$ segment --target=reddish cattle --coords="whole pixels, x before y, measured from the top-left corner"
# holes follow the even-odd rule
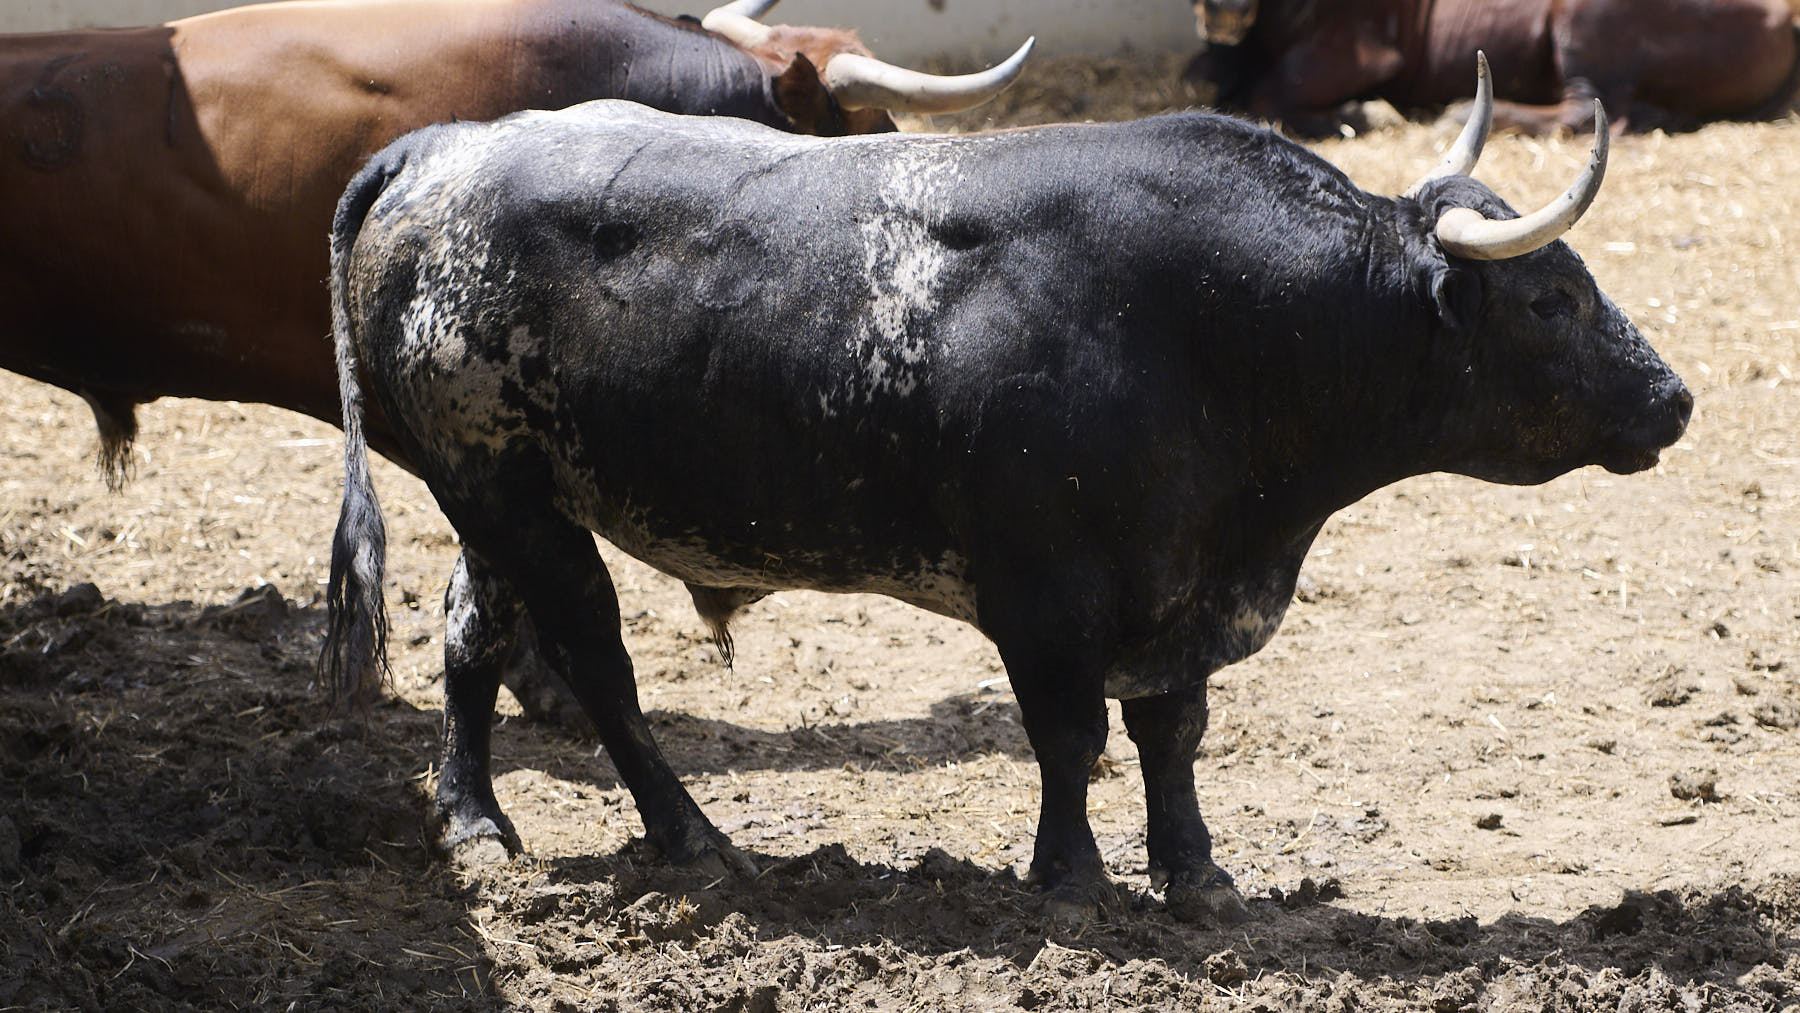
[[[96,413],[109,482],[122,479],[138,404],[166,394],[270,403],[336,423],[340,417],[326,293],[327,238],[337,197],[364,160],[401,134],[438,121],[489,119],[524,108],[553,109],[600,97],[627,98],[674,112],[735,115],[799,133],[846,133],[894,129],[886,109],[941,111],[979,104],[1016,76],[1025,51],[986,74],[932,79],[873,61],[852,32],[758,25],[773,0],[740,0],[707,16],[715,32],[605,0],[309,0],[240,8],[147,28],[0,36],[0,186],[8,208],[0,223],[0,304],[6,307],[0,367],[82,394]],[[378,419],[370,436],[382,450],[393,450]]]
[[[1332,122],[1337,105],[1356,98],[1382,98],[1404,107],[1439,105],[1469,96],[1466,68],[1475,50],[1484,50],[1502,74],[1496,80],[1497,122],[1533,132],[1585,129],[1593,98],[1602,98],[1622,129],[1635,107],[1641,120],[1647,107],[1690,121],[1778,112],[1794,91],[1798,49],[1788,0],[1278,0],[1202,0],[1194,4],[1200,35],[1209,45],[1189,66],[1189,79],[1216,87],[1219,103],[1312,132]]]

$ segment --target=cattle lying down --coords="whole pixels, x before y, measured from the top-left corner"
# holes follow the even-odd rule
[[[369,156],[409,130],[452,119],[485,120],[528,108],[557,108],[597,98],[627,98],[674,112],[735,115],[786,130],[820,134],[893,130],[888,110],[936,112],[979,104],[1017,77],[1025,51],[986,74],[946,78],[920,75],[873,61],[852,32],[758,24],[773,0],[737,0],[704,18],[716,31],[660,17],[612,0],[339,0],[242,7],[147,28],[0,36],[0,189],[8,204],[0,222],[0,367],[76,392],[91,404],[102,434],[102,460],[115,487],[123,477],[139,403],[170,395],[270,403],[335,423],[341,417],[329,333],[325,236],[343,187]],[[394,452],[383,420],[372,416],[367,434],[378,450]]]
[[[785,588],[881,593],[976,625],[998,645],[1042,772],[1042,806],[1030,875],[1062,906],[1085,911],[1112,891],[1084,814],[1088,775],[1106,743],[1106,697],[1118,697],[1145,776],[1150,873],[1178,916],[1229,920],[1244,911],[1230,877],[1214,864],[1193,781],[1209,672],[1256,652],[1280,624],[1309,545],[1330,513],[1399,478],[1437,470],[1530,484],[1594,462],[1621,474],[1647,469],[1684,430],[1692,398],[1558,236],[1598,189],[1607,142],[1565,197],[1524,218],[1470,177],[1482,118],[1443,166],[1398,200],[1362,192],[1320,158],[1264,129],[1205,113],[957,136],[795,139],[745,121],[671,117],[626,103],[598,102],[555,113],[430,128],[389,146],[350,185],[332,233],[334,312],[346,417],[346,490],[332,556],[323,676],[340,687],[376,678],[384,664],[383,527],[362,444],[365,390],[464,541],[447,596],[445,737],[435,810],[447,848],[485,837],[521,847],[491,788],[487,754],[498,667],[522,599],[553,665],[568,678],[637,804],[648,840],[672,861],[743,870],[749,864],[703,815],[659,752],[639,707],[615,592],[589,531],[688,584],[720,623],[730,607]]]
[[[1499,123],[1537,133],[1586,128],[1588,106],[1597,96],[1616,112],[1615,127],[1646,110],[1648,124],[1784,114],[1800,80],[1800,55],[1789,0],[1333,0],[1199,0],[1194,4],[1198,30],[1208,47],[1189,65],[1188,79],[1215,87],[1220,106],[1282,121],[1300,132],[1317,133],[1335,127],[1335,108],[1353,99],[1382,98],[1402,107],[1437,106],[1469,97],[1465,63],[1476,49],[1485,50],[1505,72],[1497,82]]]

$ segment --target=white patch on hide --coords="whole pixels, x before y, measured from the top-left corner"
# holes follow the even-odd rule
[[[879,193],[880,207],[859,226],[863,243],[865,280],[869,291],[869,309],[848,339],[848,346],[864,368],[864,398],[890,392],[905,397],[917,390],[921,364],[931,352],[919,323],[937,310],[936,285],[945,260],[944,248],[930,234],[929,226],[940,218],[943,200],[960,175],[953,142],[916,139],[910,144],[894,146]]]

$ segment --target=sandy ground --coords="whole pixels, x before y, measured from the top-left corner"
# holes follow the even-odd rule
[[[383,462],[376,476],[390,524],[396,694],[363,720],[331,717],[310,684],[340,462],[335,430],[262,406],[165,401],[146,408],[135,482],[113,497],[92,470],[93,424],[77,398],[2,376],[8,458],[0,494],[0,1009],[1046,1010],[1051,1009],[1779,1010],[1800,1008],[1800,316],[1795,261],[1800,121],[1621,138],[1600,201],[1569,239],[1697,395],[1691,430],[1654,471],[1624,479],[1591,469],[1530,489],[1427,476],[1382,491],[1335,517],[1319,540],[1284,628],[1265,652],[1213,678],[1214,721],[1199,762],[1202,807],[1256,917],[1228,931],[1189,927],[1164,914],[1144,872],[1142,779],[1119,721],[1092,790],[1091,816],[1111,872],[1131,893],[1130,908],[1091,925],[1052,925],[1020,882],[1037,810],[1038,775],[995,652],[971,629],[883,599],[785,594],[756,605],[737,625],[738,664],[725,670],[677,584],[612,552],[644,703],[667,752],[703,807],[767,870],[757,880],[710,882],[647,857],[631,802],[591,738],[509,717],[495,735],[498,790],[530,853],[492,867],[455,867],[433,859],[421,839],[440,709],[442,594],[456,539],[420,485]],[[992,113],[938,128],[1140,113],[1187,102],[1163,66],[1048,62]],[[1403,122],[1317,149],[1371,191],[1394,193],[1437,157],[1449,129]],[[1547,199],[1574,174],[1584,144],[1499,137],[1479,174],[1519,205]]]

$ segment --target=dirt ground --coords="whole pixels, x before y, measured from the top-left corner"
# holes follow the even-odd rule
[[[677,584],[612,552],[643,699],[666,751],[704,808],[766,870],[758,879],[712,882],[647,858],[630,801],[592,739],[509,717],[495,734],[498,791],[530,853],[499,865],[458,868],[433,859],[421,839],[439,724],[443,588],[456,540],[421,485],[381,462],[376,479],[389,519],[396,694],[363,720],[332,718],[311,686],[341,450],[334,429],[262,406],[165,401],[146,408],[135,482],[114,497],[92,469],[93,425],[78,398],[6,376],[0,502],[0,1009],[1041,1010],[1800,1010],[1800,296],[1797,281],[1800,120],[1620,138],[1600,201],[1569,239],[1697,395],[1691,430],[1654,471],[1622,479],[1591,468],[1537,488],[1502,488],[1439,475],[1408,480],[1342,512],[1321,535],[1283,630],[1263,653],[1213,678],[1214,719],[1199,764],[1202,806],[1255,917],[1230,931],[1189,927],[1165,915],[1145,876],[1141,777],[1119,720],[1092,791],[1092,819],[1111,873],[1130,890],[1131,908],[1091,925],[1053,925],[1021,882],[1037,810],[1038,775],[995,652],[971,629],[884,599],[785,594],[756,606],[737,624],[737,667],[725,670]],[[953,127],[1147,112],[1189,101],[1170,82],[1173,64],[1046,62],[994,111]],[[1449,129],[1401,122],[1317,148],[1371,191],[1395,193],[1438,157]],[[1495,139],[1478,174],[1520,205],[1545,200],[1574,175],[1582,140]]]

